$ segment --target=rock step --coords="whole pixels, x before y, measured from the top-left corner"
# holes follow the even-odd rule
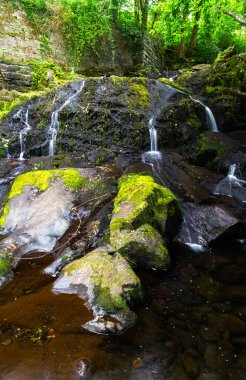
[[[22,64],[16,64],[9,62],[4,61],[0,61],[0,80],[2,83],[2,87],[12,89],[18,87],[31,87],[32,83],[32,76],[33,70],[30,66]]]

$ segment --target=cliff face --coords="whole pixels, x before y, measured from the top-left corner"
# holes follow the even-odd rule
[[[39,33],[38,29],[35,24],[29,21],[26,14],[22,9],[18,8],[15,9],[4,0],[0,5],[0,58],[5,59],[10,59],[19,61],[23,61],[47,59],[52,59],[56,61],[66,63],[68,62],[68,58],[66,54],[65,44],[62,38],[62,36],[58,28],[55,28],[54,21],[51,19],[46,29],[47,37],[45,37]]]
[[[9,60],[19,63],[27,63],[31,60],[48,60],[57,63],[70,70],[72,69],[83,74],[92,76],[97,75],[108,75],[112,74],[119,75],[131,75],[137,72],[143,75],[149,73],[156,72],[160,70],[161,63],[158,54],[153,47],[152,41],[149,36],[141,36],[130,43],[123,33],[113,27],[110,39],[106,36],[100,38],[96,43],[96,53],[93,49],[83,52],[75,59],[69,55],[68,50],[71,54],[71,49],[62,30],[61,19],[62,8],[56,4],[49,4],[45,14],[36,15],[28,14],[19,1],[13,2],[5,0],[1,0],[0,7],[0,60],[4,61]]]

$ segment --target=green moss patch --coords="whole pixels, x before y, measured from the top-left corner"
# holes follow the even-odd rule
[[[164,78],[159,78],[158,81],[162,83],[170,86],[186,93],[192,95],[191,91],[190,91],[185,87],[175,82],[170,81],[168,78],[162,77]]]
[[[64,185],[74,190],[78,190],[83,185],[85,181],[84,177],[81,177],[77,169],[72,169],[60,170],[39,170],[25,173],[18,176],[14,181],[11,188],[10,192],[8,196],[8,200],[3,209],[2,215],[0,218],[0,227],[5,223],[6,217],[9,211],[9,200],[14,197],[22,193],[24,188],[27,186],[32,186],[42,191],[47,190],[51,182],[57,179],[63,181]]]
[[[154,180],[151,176],[140,174],[128,174],[121,177],[119,181],[119,191],[114,203],[113,217],[110,226],[110,231],[135,228],[139,228],[142,224],[149,223],[150,219],[152,224],[159,227],[166,216],[168,212],[168,206],[172,201],[176,201],[174,194],[169,190],[158,184]]]
[[[12,255],[6,250],[4,249],[0,249],[0,276],[4,276],[8,273],[11,266],[12,259]]]
[[[0,95],[0,120],[7,116],[10,111],[21,104],[25,103],[26,102],[39,96],[42,96],[48,92],[44,91],[30,91],[26,93],[19,93],[15,91],[11,95],[11,90],[9,93],[8,100],[1,100],[1,92]]]
[[[111,76],[112,83],[116,91],[123,100],[127,102],[130,108],[139,107],[143,109],[150,105],[150,96],[148,87],[147,82],[147,78],[141,77],[143,78],[135,78],[125,77]]]
[[[73,262],[64,268],[63,275],[71,277],[71,283],[73,288],[76,288],[76,284],[79,284],[78,291],[83,287],[80,285],[85,285],[87,295],[84,294],[83,298],[88,298],[89,305],[101,309],[107,313],[114,313],[120,310],[128,310],[128,305],[130,301],[135,301],[142,298],[142,293],[140,280],[123,257],[117,253],[109,254],[106,247],[102,247],[93,251],[82,258]],[[73,284],[73,277],[75,280],[75,284]],[[57,280],[59,291],[59,279],[58,282]]]

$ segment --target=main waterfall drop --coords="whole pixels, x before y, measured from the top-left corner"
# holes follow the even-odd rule
[[[150,151],[153,152],[157,152],[158,150],[157,136],[157,132],[154,126],[155,118],[153,115],[149,121],[149,125],[150,141],[150,147],[151,147]]]
[[[77,97],[82,91],[84,88],[86,81],[87,80],[82,80],[81,86],[80,87],[74,94],[69,96],[63,104],[51,114],[51,122],[49,126],[48,132],[49,144],[49,156],[53,156],[55,154],[56,146],[56,140],[59,129],[59,122],[58,118],[60,111],[62,111],[67,105],[71,103],[73,99]]]

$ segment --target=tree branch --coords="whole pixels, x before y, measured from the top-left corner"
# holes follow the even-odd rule
[[[245,26],[246,26],[246,20],[243,18],[230,11],[228,11],[224,9],[222,9],[222,12],[227,15],[231,17],[242,25]]]

